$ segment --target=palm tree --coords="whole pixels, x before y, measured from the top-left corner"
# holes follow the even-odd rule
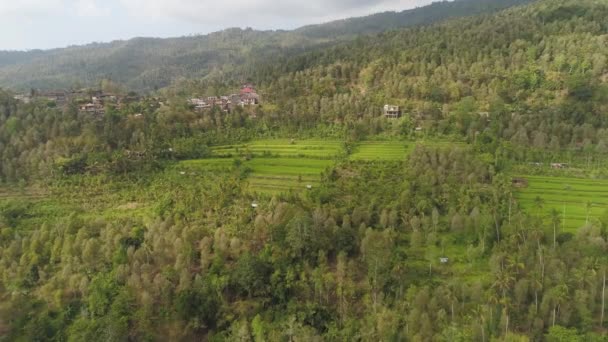
[[[552,209],[551,212],[550,217],[551,215],[551,221],[553,225],[553,248],[557,247],[556,246],[556,243],[557,227],[559,225],[560,221],[560,214],[556,209]]]
[[[506,317],[505,336],[508,334],[509,322],[509,302],[507,294],[515,280],[515,277],[511,274],[511,270],[509,268],[505,268],[498,273],[495,281],[492,287],[502,296],[500,302],[503,306],[504,313]]]
[[[539,276],[538,272],[534,272],[532,279],[531,285],[534,290],[535,302],[535,313],[538,314],[538,292],[543,290],[543,277],[541,273]]]
[[[593,202],[589,201],[587,201],[586,204],[586,224],[589,224],[589,218],[590,212],[593,206]]]
[[[479,318],[479,323],[481,330],[482,338],[482,342],[486,342],[485,333],[485,329],[486,319],[485,317],[486,309],[484,306],[478,305],[477,307],[472,310],[472,311],[474,315],[475,316]]]
[[[556,317],[559,312],[561,305],[565,303],[568,299],[568,287],[564,283],[553,288],[550,292],[553,298],[553,309],[552,326],[555,326],[556,322]]]
[[[600,327],[603,328],[604,317],[605,311],[605,299],[606,279],[606,268],[604,267],[602,271],[603,271],[602,285],[601,304],[601,306]]]
[[[540,216],[540,214],[544,206],[545,201],[544,200],[544,199],[539,196],[536,196],[536,198],[534,200],[535,207],[537,208],[537,216]]]

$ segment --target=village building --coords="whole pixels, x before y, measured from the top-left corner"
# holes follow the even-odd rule
[[[564,163],[551,163],[551,168],[556,169],[563,169],[568,168],[568,164]]]
[[[400,108],[399,106],[391,105],[388,104],[384,106],[383,111],[383,115],[387,118],[391,119],[395,119],[401,117],[401,113]]]
[[[260,102],[260,97],[251,85],[245,85],[238,94],[235,93],[230,95],[212,96],[205,98],[192,98],[187,101],[196,111],[201,112],[216,107],[225,112],[229,112],[237,107],[245,107],[258,105]]]
[[[81,105],[79,108],[79,112],[81,113],[93,115],[104,115],[105,113],[105,108],[103,104],[99,103],[88,103]]]
[[[68,99],[68,94],[64,91],[52,91],[48,92],[42,93],[37,96],[39,98],[43,98],[56,103],[57,105],[61,106],[66,104]]]
[[[22,102],[26,104],[30,103],[32,98],[31,97],[30,95],[23,94],[19,94],[12,97],[16,100]]]

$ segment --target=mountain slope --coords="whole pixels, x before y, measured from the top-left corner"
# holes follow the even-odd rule
[[[18,52],[0,52],[0,86],[21,90],[32,88],[49,89],[96,85],[101,79],[110,79],[122,83],[135,90],[150,90],[166,86],[178,77],[201,78],[211,75],[220,75],[248,61],[262,61],[275,56],[288,56],[313,47],[322,47],[362,34],[374,33],[396,28],[430,23],[449,18],[493,11],[531,1],[527,0],[458,0],[454,2],[443,2],[399,13],[382,13],[371,16],[306,27],[293,31],[263,31],[232,29],[207,35],[166,39],[143,38],[44,51]]]
[[[489,13],[515,6],[529,3],[535,0],[506,0],[502,1],[486,0],[456,0],[452,1],[443,1],[435,2],[427,6],[399,12],[388,12],[375,14],[364,17],[345,19],[319,25],[306,26],[294,31],[308,37],[354,36],[356,35],[378,33],[383,31],[419,25],[428,24],[456,17],[471,16],[484,13]]]
[[[572,147],[582,144],[581,133],[575,130],[567,134],[551,125],[539,126],[537,121],[542,114],[557,124],[570,123],[570,128],[590,124],[603,127],[608,124],[608,5],[602,0],[544,0],[528,6],[511,9],[495,14],[455,20],[430,26],[399,30],[340,44],[333,47],[257,66],[249,74],[234,76],[235,80],[246,77],[257,84],[267,101],[277,104],[281,109],[281,114],[296,122],[314,123],[325,120],[333,121],[369,120],[379,117],[383,104],[399,105],[420,124],[456,113],[495,113],[505,120],[499,124],[509,127],[501,135],[523,145],[542,133],[536,141],[539,145],[551,144]],[[464,129],[461,133],[474,134],[466,131],[467,122],[452,123],[440,130]],[[525,125],[521,119],[516,124],[507,113],[526,114],[531,122]]]

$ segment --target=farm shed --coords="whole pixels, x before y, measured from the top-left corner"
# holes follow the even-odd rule
[[[524,188],[528,187],[528,180],[524,178],[518,177],[512,179],[512,185],[515,187],[520,188]]]

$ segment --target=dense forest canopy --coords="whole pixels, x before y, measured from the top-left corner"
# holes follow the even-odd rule
[[[398,13],[382,13],[373,16],[304,27],[293,31],[260,31],[249,29],[230,29],[212,34],[166,39],[137,38],[132,40],[101,43],[43,51],[18,52],[0,51],[0,85],[23,91],[32,88],[46,90],[95,86],[103,79],[109,79],[127,85],[129,89],[140,91],[152,91],[166,86],[178,78],[197,79],[207,77],[219,77],[246,63],[256,63],[280,56],[290,56],[306,50],[321,48],[345,40],[349,40],[361,34],[370,34],[403,27],[433,23],[447,18],[492,12],[531,1],[529,0],[459,0],[452,2],[439,2],[432,5]]]
[[[375,33],[377,26],[356,19],[310,30],[310,36],[374,33],[323,45],[313,38],[278,32],[231,30],[206,37],[122,42],[71,49],[74,56],[91,53],[108,59],[98,72],[122,74],[123,87],[104,80],[103,88],[123,93],[161,83],[169,86],[122,106],[108,104],[100,115],[83,112],[75,99],[62,104],[39,97],[26,104],[7,90],[0,91],[0,341],[129,341],[133,340],[280,341],[607,341],[606,282],[608,263],[608,3],[600,0],[543,0],[493,13],[480,13],[475,6],[458,17],[433,24]],[[261,104],[224,111],[217,107],[197,111],[187,99],[232,94],[245,80],[254,84],[261,96]],[[42,68],[47,85],[66,85],[83,72],[95,84],[96,72],[61,61],[65,74]],[[496,1],[459,1],[411,11],[439,21],[438,9],[480,4],[498,10]],[[158,45],[183,52],[184,63],[169,62],[155,52]],[[266,60],[266,42],[294,48]],[[401,117],[390,120],[381,114],[384,104],[400,105]],[[39,58],[0,53],[0,64]],[[163,83],[153,74],[155,59],[163,60],[162,71]],[[208,74],[198,63],[213,63],[218,72]],[[139,70],[131,74],[122,72],[128,64]],[[172,80],[187,69],[192,77]],[[8,66],[0,68],[0,80],[7,75]],[[23,68],[23,82],[34,82]],[[256,45],[265,51],[251,58]],[[148,46],[142,50],[126,48],[131,45]],[[291,180],[296,187],[280,188]]]

